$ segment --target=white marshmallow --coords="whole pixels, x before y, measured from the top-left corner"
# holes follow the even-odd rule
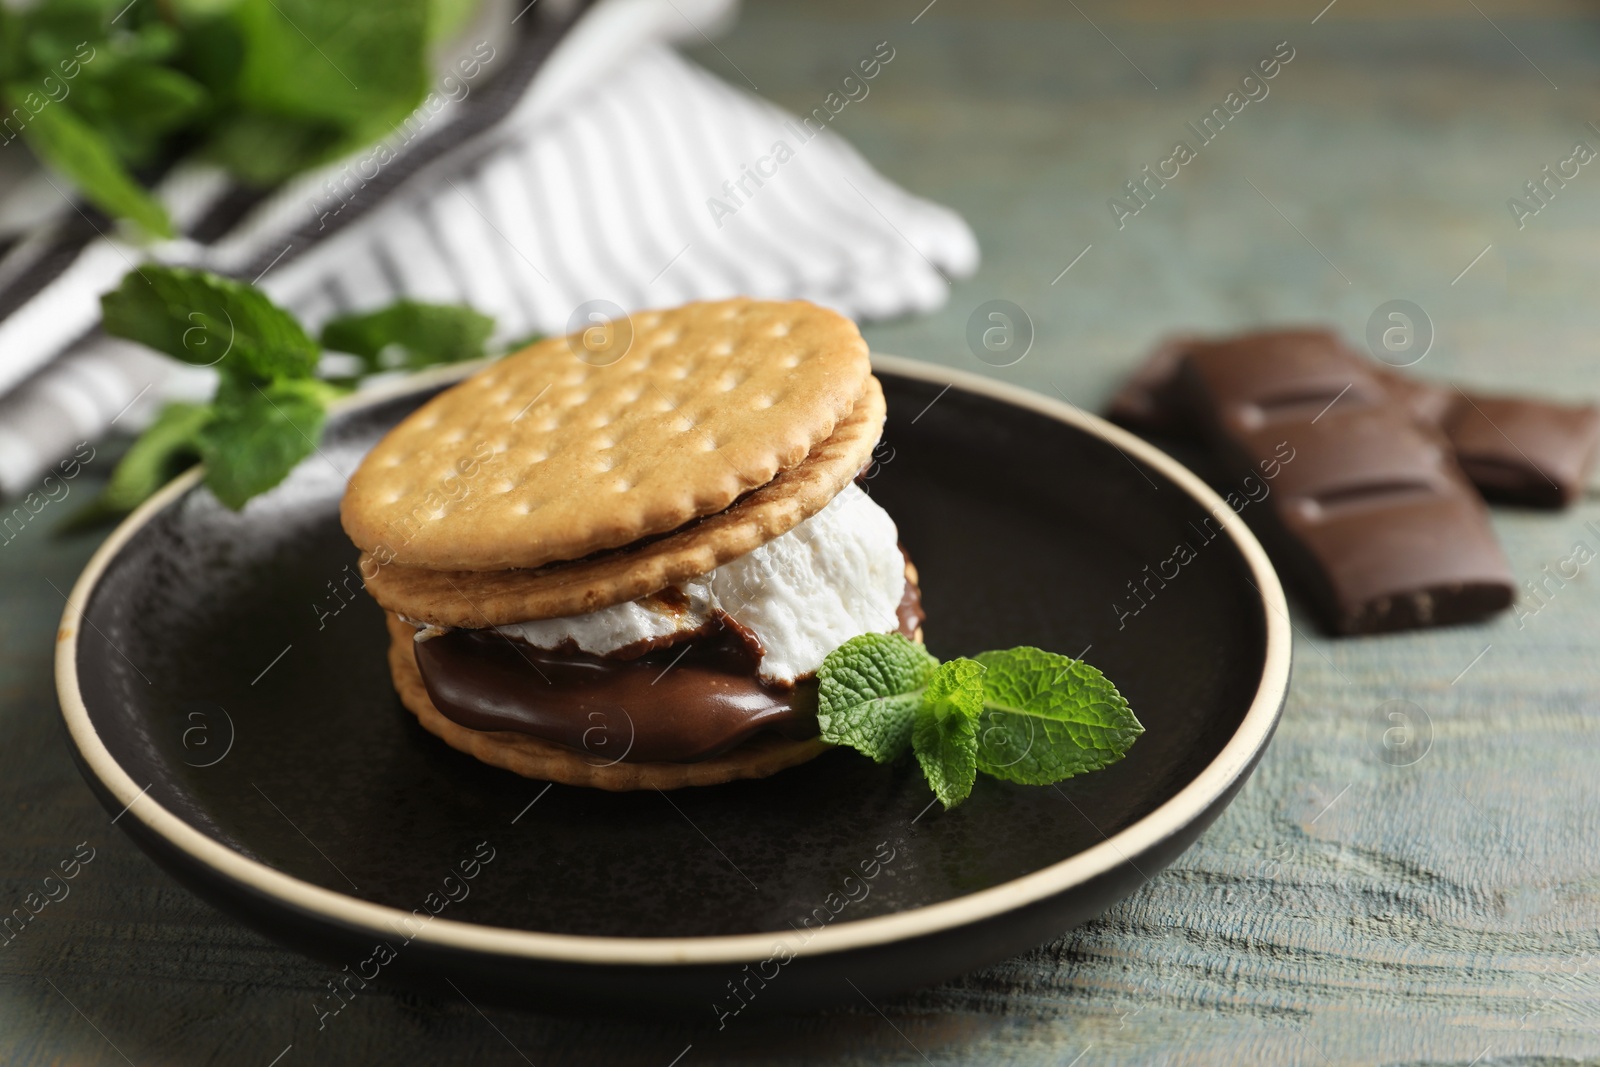
[[[509,624],[495,628],[540,648],[557,649],[569,641],[582,651],[602,655],[639,642],[700,630],[720,611],[756,636],[764,651],[758,671],[763,680],[787,685],[816,671],[827,654],[853,636],[898,629],[897,609],[904,593],[905,571],[894,521],[853,482],[822,510],[783,535],[706,575],[677,586],[689,604],[672,607],[651,596],[582,615]]]

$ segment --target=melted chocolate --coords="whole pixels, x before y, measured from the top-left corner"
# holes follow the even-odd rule
[[[816,680],[806,677],[790,688],[762,682],[757,673],[761,648],[749,632],[726,619],[712,632],[625,659],[567,650],[540,650],[522,641],[488,630],[457,629],[415,644],[416,660],[432,701],[442,714],[470,730],[524,732],[590,755],[597,762],[692,762],[717,756],[767,729],[797,739],[816,735]],[[909,580],[897,613],[901,632],[911,637],[923,618],[917,586]]]

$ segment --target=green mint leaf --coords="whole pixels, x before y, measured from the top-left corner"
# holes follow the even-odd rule
[[[913,749],[926,778],[940,802],[947,811],[970,795],[977,772],[977,737],[979,718],[984,698],[983,677],[986,669],[976,660],[962,658],[943,663],[929,681],[916,717],[913,732]]]
[[[205,483],[223,504],[236,512],[251,498],[279,484],[297,464],[314,450],[321,434],[326,415],[325,404],[334,391],[325,383],[312,380],[281,380],[263,384],[224,377],[213,402],[215,416],[200,433],[199,445],[206,467]]]
[[[818,720],[822,739],[830,744],[850,746],[882,763],[895,759],[906,751],[925,689],[938,666],[938,660],[899,633],[862,635],[851,639],[828,655],[818,671]]]
[[[201,271],[148,264],[125,275],[119,287],[101,297],[106,332],[133,340],[195,365],[216,367],[223,375],[260,380],[308,377],[320,358],[320,350],[295,319],[252,286]]]
[[[206,90],[190,77],[168,67],[144,63],[122,62],[101,78],[85,78],[72,98],[74,107],[92,120],[126,162],[136,165],[148,163],[158,154],[164,135],[186,124],[200,112],[207,100]]]
[[[107,137],[65,106],[48,101],[38,90],[22,83],[6,87],[5,100],[8,110],[24,109],[22,113],[33,115],[22,132],[30,147],[44,163],[70,180],[87,200],[113,217],[127,219],[154,236],[172,237],[173,229],[162,205],[132,178]]]
[[[238,78],[239,100],[253,111],[332,122],[369,140],[386,134],[422,100],[427,88],[426,46],[429,17],[427,0],[392,0],[378,5],[367,0],[242,0],[232,13],[244,43],[244,59]]]
[[[183,470],[199,459],[199,434],[212,417],[211,405],[173,402],[168,404],[122,457],[102,491],[63,523],[58,532],[73,532],[127,514]]]
[[[339,128],[322,122],[245,111],[234,114],[219,126],[201,152],[204,157],[222,166],[242,181],[263,188],[274,185],[328,157],[343,140]]]
[[[1118,690],[1099,670],[1079,660],[1027,646],[983,653],[976,658],[986,669],[982,677],[983,708],[979,721],[977,767],[991,776],[1023,784],[1047,785],[1119,761],[1144,729]]]
[[[480,358],[485,354],[485,345],[494,328],[494,320],[468,307],[402,300],[378,311],[336,318],[325,325],[320,338],[323,347],[360,356],[369,372],[400,368],[413,369]]]

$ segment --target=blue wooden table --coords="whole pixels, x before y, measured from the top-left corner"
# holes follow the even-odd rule
[[[1299,613],[1294,685],[1280,731],[1255,777],[1193,850],[1099,920],[996,967],[920,993],[816,1016],[744,1023],[719,1033],[709,1020],[634,1026],[474,1008],[461,1000],[371,989],[321,1032],[313,1007],[331,973],[221,917],[167,879],[114,828],[73,769],[59,724],[49,663],[62,598],[97,537],[52,538],[55,505],[0,551],[0,811],[0,909],[18,905],[64,862],[77,862],[69,888],[0,952],[0,1059],[9,1064],[327,1064],[404,1062],[698,1064],[724,1063],[1449,1064],[1600,1062],[1600,603],[1593,566],[1573,566],[1577,544],[1600,552],[1600,508],[1590,497],[1565,514],[1497,510],[1494,523],[1527,593],[1517,611],[1485,626],[1367,639],[1327,640]],[[984,245],[985,263],[936,314],[866,329],[875,348],[990,373],[1094,409],[1141,351],[1165,331],[1325,321],[1360,339],[1379,305],[1404,298],[1426,311],[1434,337],[1416,373],[1563,397],[1599,397],[1600,166],[1584,165],[1535,200],[1524,186],[1568,165],[1578,142],[1600,150],[1600,22],[1587,5],[1476,0],[1414,4],[1237,1],[1198,12],[1175,0],[1064,4],[927,0],[865,5],[834,1],[751,4],[730,37],[694,53],[710,70],[806,112],[878,41],[890,41],[897,58],[834,125],[894,180],[963,211]],[[1029,355],[1006,369],[979,362],[965,339],[974,308],[998,298],[1024,309],[1036,335]],[[71,490],[86,496],[109,465],[109,450]],[[1403,714],[1407,745],[1384,744]]]

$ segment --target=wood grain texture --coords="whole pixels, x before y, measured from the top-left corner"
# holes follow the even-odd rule
[[[1254,779],[1193,850],[1102,919],[1003,964],[912,996],[805,1018],[638,1026],[475,1008],[448,987],[431,996],[370,990],[319,1031],[313,1004],[331,973],[223,919],[174,884],[126,841],[91,797],[66,754],[50,674],[52,636],[64,593],[94,545],[48,536],[68,505],[52,505],[0,552],[0,804],[0,907],[16,905],[81,841],[97,849],[64,901],[50,904],[0,956],[0,1059],[9,1064],[306,1064],[430,1062],[689,1065],[727,1063],[1235,1064],[1600,1063],[1600,562],[1551,580],[1600,510],[1591,498],[1568,513],[1495,512],[1518,579],[1543,583],[1542,595],[1489,626],[1368,639],[1326,640],[1299,613],[1294,685],[1281,729]],[[1321,2],[1212,21],[1145,3],[1128,22],[1110,5],[974,4],[902,5],[750,5],[732,36],[696,57],[736,83],[733,61],[775,101],[808,112],[878,40],[891,41],[897,56],[836,125],[890,176],[965,213],[984,244],[985,266],[937,313],[866,330],[874,347],[993,374],[1094,408],[1153,339],[1174,328],[1231,329],[1262,322],[1328,321],[1358,339],[1373,308],[1398,297],[1428,309],[1439,337],[1418,373],[1574,398],[1600,395],[1593,282],[1600,222],[1600,172],[1587,168],[1519,231],[1504,202],[1581,138],[1594,145],[1597,25],[1546,7],[1412,18],[1362,7],[1310,24]],[[1287,38],[1298,52],[1270,90],[1119,231],[1104,202],[1221,98],[1255,60]],[[1021,304],[1038,330],[1032,353],[1012,368],[988,369],[966,350],[966,316],[993,297]],[[1389,701],[1407,701],[1430,746],[1414,763],[1384,745]]]

